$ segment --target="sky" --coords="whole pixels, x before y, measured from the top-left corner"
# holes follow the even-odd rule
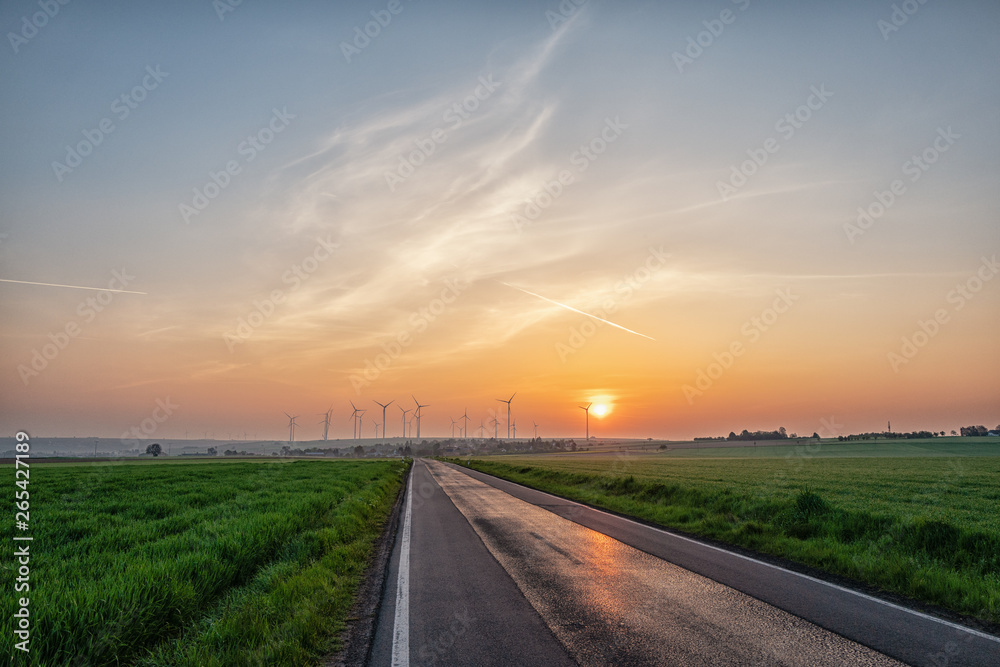
[[[520,436],[582,437],[587,403],[607,406],[589,419],[592,436],[678,439],[784,426],[790,432],[829,436],[866,431],[948,430],[1000,421],[1000,232],[999,6],[994,2],[524,2],[107,2],[52,4],[15,0],[2,5],[0,164],[0,393],[5,434],[115,437],[155,416],[155,437],[287,438],[287,413],[300,416],[296,440],[320,438],[322,414],[332,408],[331,438],[352,436],[351,402],[363,410],[367,438],[388,401],[388,436],[401,435],[404,410],[424,402],[422,436],[451,435],[451,421],[468,411],[470,435],[498,415],[505,434],[507,397]]]

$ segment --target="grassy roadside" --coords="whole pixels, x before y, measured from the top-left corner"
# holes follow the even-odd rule
[[[980,620],[995,630],[1000,621],[1000,522],[998,516],[1000,457],[969,457],[959,468],[945,460],[895,458],[886,466],[873,459],[802,459],[793,466],[779,458],[750,461],[719,458],[690,460],[636,457],[626,460],[610,456],[579,458],[538,456],[496,459],[473,459],[469,468],[643,520],[794,561]],[[450,459],[464,466],[467,460]]]
[[[335,647],[374,544],[404,479],[406,464],[396,461],[319,461],[168,465],[132,465],[32,467],[32,520],[31,603],[33,628],[30,655],[22,656],[3,641],[8,655],[16,654],[14,665],[72,665],[217,666],[243,664],[313,665]],[[9,619],[13,613],[13,600],[7,595],[1,606]],[[10,542],[12,529],[5,528],[0,536]]]

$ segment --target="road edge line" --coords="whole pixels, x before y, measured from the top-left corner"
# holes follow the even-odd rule
[[[400,557],[398,567],[398,572],[391,661],[392,667],[409,667],[409,570],[412,503],[412,480],[408,480],[406,502],[403,518],[403,524],[400,545]],[[412,478],[414,465],[409,471]]]

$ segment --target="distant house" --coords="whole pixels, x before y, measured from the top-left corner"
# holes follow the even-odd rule
[[[1000,430],[992,430],[987,432],[987,435],[990,436],[996,437],[1000,437]]]

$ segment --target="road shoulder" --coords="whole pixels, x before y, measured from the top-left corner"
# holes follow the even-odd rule
[[[367,664],[375,636],[376,626],[388,574],[390,557],[395,543],[406,490],[409,484],[413,467],[412,463],[399,490],[391,512],[373,548],[373,552],[355,596],[355,601],[348,615],[346,626],[340,636],[340,650],[329,656],[320,664],[324,667],[342,667]]]

